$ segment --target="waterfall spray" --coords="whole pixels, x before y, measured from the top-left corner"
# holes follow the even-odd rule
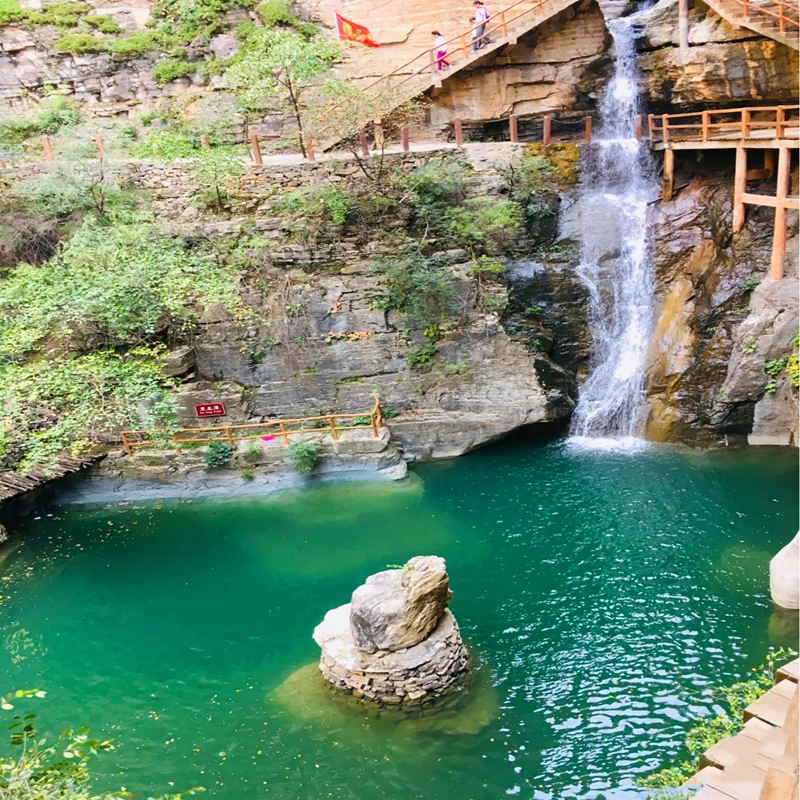
[[[589,291],[588,317],[593,349],[589,376],[581,388],[570,432],[581,439],[621,439],[629,441],[641,434],[644,420],[644,383],[645,361],[652,325],[652,305],[654,278],[648,243],[648,204],[658,192],[648,147],[634,137],[634,120],[639,111],[634,16],[608,21],[615,49],[614,72],[599,106],[598,138],[586,150],[583,157],[580,208],[582,237],[579,275]]]

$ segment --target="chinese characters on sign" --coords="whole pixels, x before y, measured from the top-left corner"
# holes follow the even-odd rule
[[[224,403],[214,402],[209,403],[198,404],[194,405],[196,416],[201,417],[210,417],[225,416],[226,414]]]

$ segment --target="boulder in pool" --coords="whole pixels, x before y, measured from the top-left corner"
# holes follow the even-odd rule
[[[354,641],[359,650],[368,653],[383,651],[395,652],[415,645],[423,641],[436,627],[452,596],[444,559],[436,556],[419,556],[409,560],[403,568],[383,571],[370,576],[352,595],[350,621]]]

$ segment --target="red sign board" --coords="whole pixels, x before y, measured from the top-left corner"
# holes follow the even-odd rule
[[[194,405],[196,416],[201,417],[212,417],[225,416],[226,412],[224,404],[219,402],[212,402],[208,403],[198,404]]]

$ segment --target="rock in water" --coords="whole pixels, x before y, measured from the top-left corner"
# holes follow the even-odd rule
[[[800,562],[800,532],[792,540],[774,556],[770,562],[770,589],[773,602],[782,609],[800,609],[800,578],[798,574],[798,569]]]
[[[390,570],[373,575],[353,594],[352,603],[329,611],[314,631],[314,639],[321,648],[320,670],[324,678],[336,687],[366,702],[399,708],[427,706],[455,686],[468,671],[468,653],[464,646],[456,620],[446,607],[452,595],[443,559],[433,556],[412,558],[402,570]]]
[[[359,650],[373,654],[379,650],[396,651],[419,644],[433,631],[452,597],[444,559],[436,556],[419,556],[409,560],[403,568],[384,571],[371,576],[352,595],[350,624],[355,642]]]

